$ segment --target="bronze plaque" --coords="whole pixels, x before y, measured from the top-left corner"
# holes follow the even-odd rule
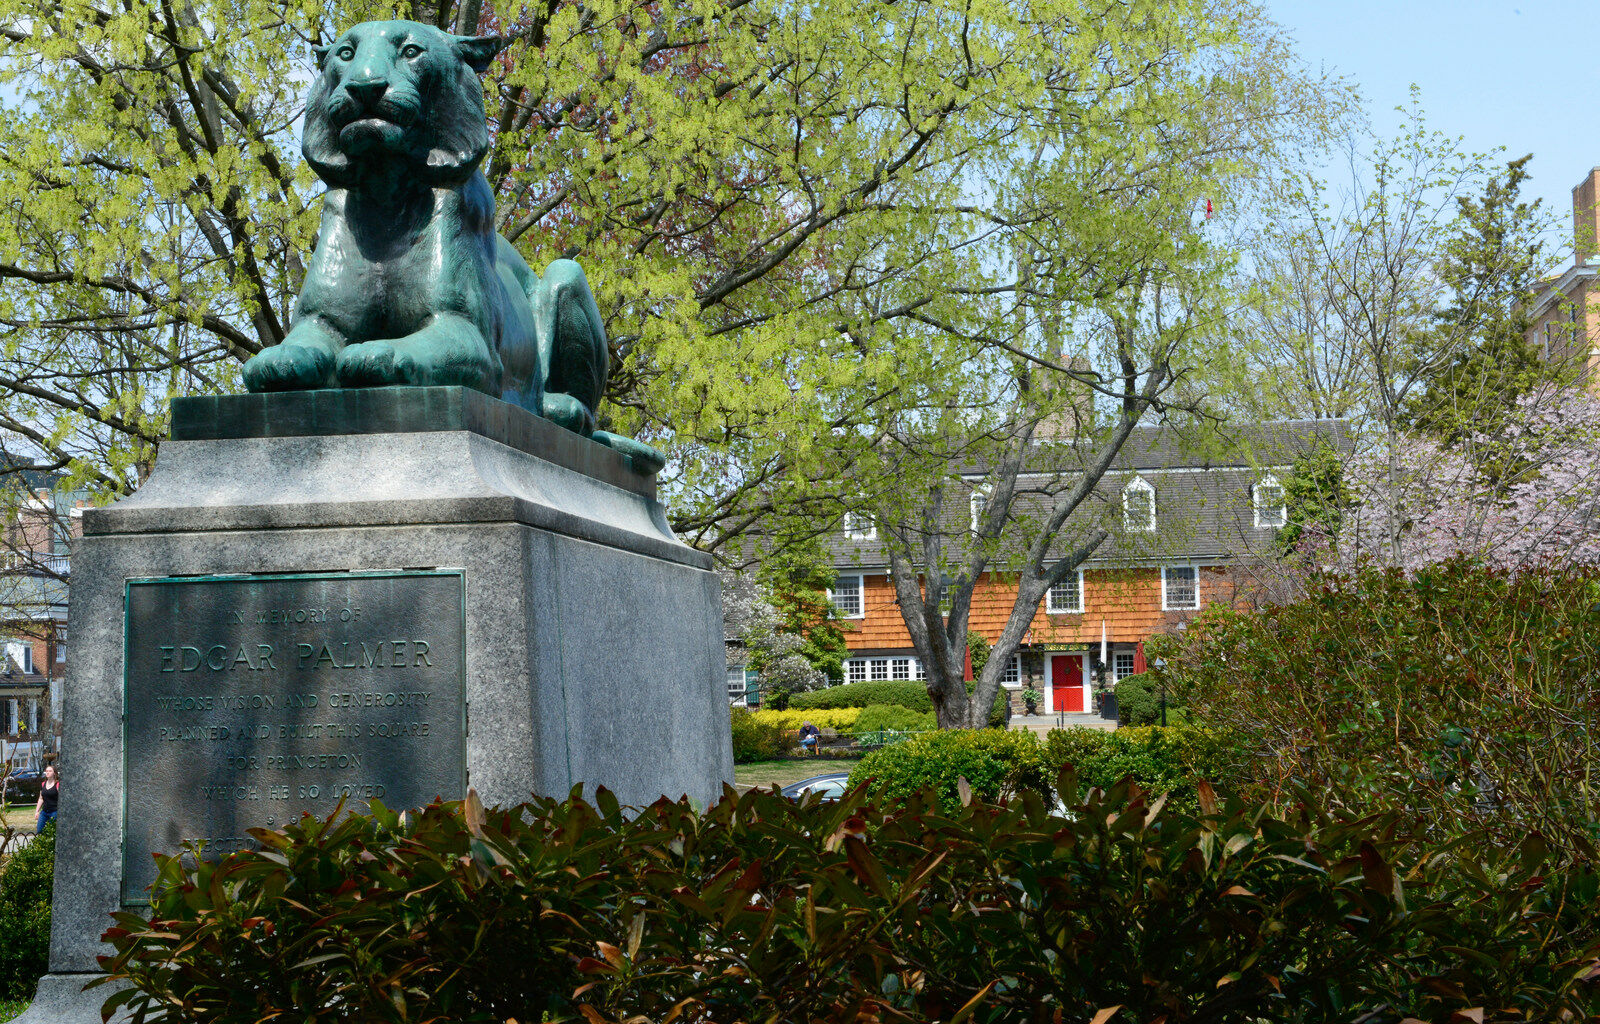
[[[252,845],[247,828],[281,825],[305,813],[326,817],[343,797],[347,809],[363,810],[374,797],[390,808],[420,807],[437,797],[459,799],[465,792],[464,583],[461,571],[405,572],[181,578],[128,581],[126,595],[124,682],[124,823],[122,898],[128,904],[144,903],[155,876],[152,852],[176,852],[184,841],[203,841],[205,850],[216,855]]]

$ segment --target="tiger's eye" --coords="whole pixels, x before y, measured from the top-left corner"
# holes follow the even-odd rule
[[[408,44],[402,51],[402,56],[407,59],[413,59],[419,56],[423,53],[423,48],[415,44]]]
[[[338,48],[335,52],[336,56],[343,60],[347,61],[353,59],[355,52],[353,48],[347,46]]]

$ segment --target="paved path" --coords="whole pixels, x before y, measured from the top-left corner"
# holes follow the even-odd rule
[[[1052,729],[1060,728],[1083,727],[1105,730],[1112,730],[1116,728],[1116,722],[1092,714],[1066,714],[1062,715],[1013,715],[1010,725],[1011,730],[1027,729],[1043,735]]]

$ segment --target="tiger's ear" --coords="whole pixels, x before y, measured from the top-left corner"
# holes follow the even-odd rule
[[[472,175],[487,152],[490,140],[484,109],[483,85],[475,72],[488,67],[502,42],[496,37],[465,38],[453,36],[453,45],[463,61],[441,77],[440,87],[417,127],[416,136],[427,148],[421,171],[424,180],[435,186],[465,182]]]
[[[498,36],[479,36],[477,37],[455,37],[455,47],[459,56],[475,73],[482,74],[488,70],[494,58],[506,46],[506,40]]]

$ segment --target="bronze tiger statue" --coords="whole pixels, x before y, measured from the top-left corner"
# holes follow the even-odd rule
[[[385,21],[356,24],[328,47],[316,47],[321,72],[308,96],[302,152],[328,188],[315,249],[287,336],[246,363],[243,377],[250,392],[392,385],[463,385],[504,399],[631,455],[639,468],[660,469],[660,454],[639,442],[594,430],[609,371],[608,345],[600,315],[582,269],[573,260],[554,260],[541,279],[494,229],[494,198],[480,167],[490,142],[479,75],[486,71],[503,43],[496,37],[459,37],[416,21]]]

